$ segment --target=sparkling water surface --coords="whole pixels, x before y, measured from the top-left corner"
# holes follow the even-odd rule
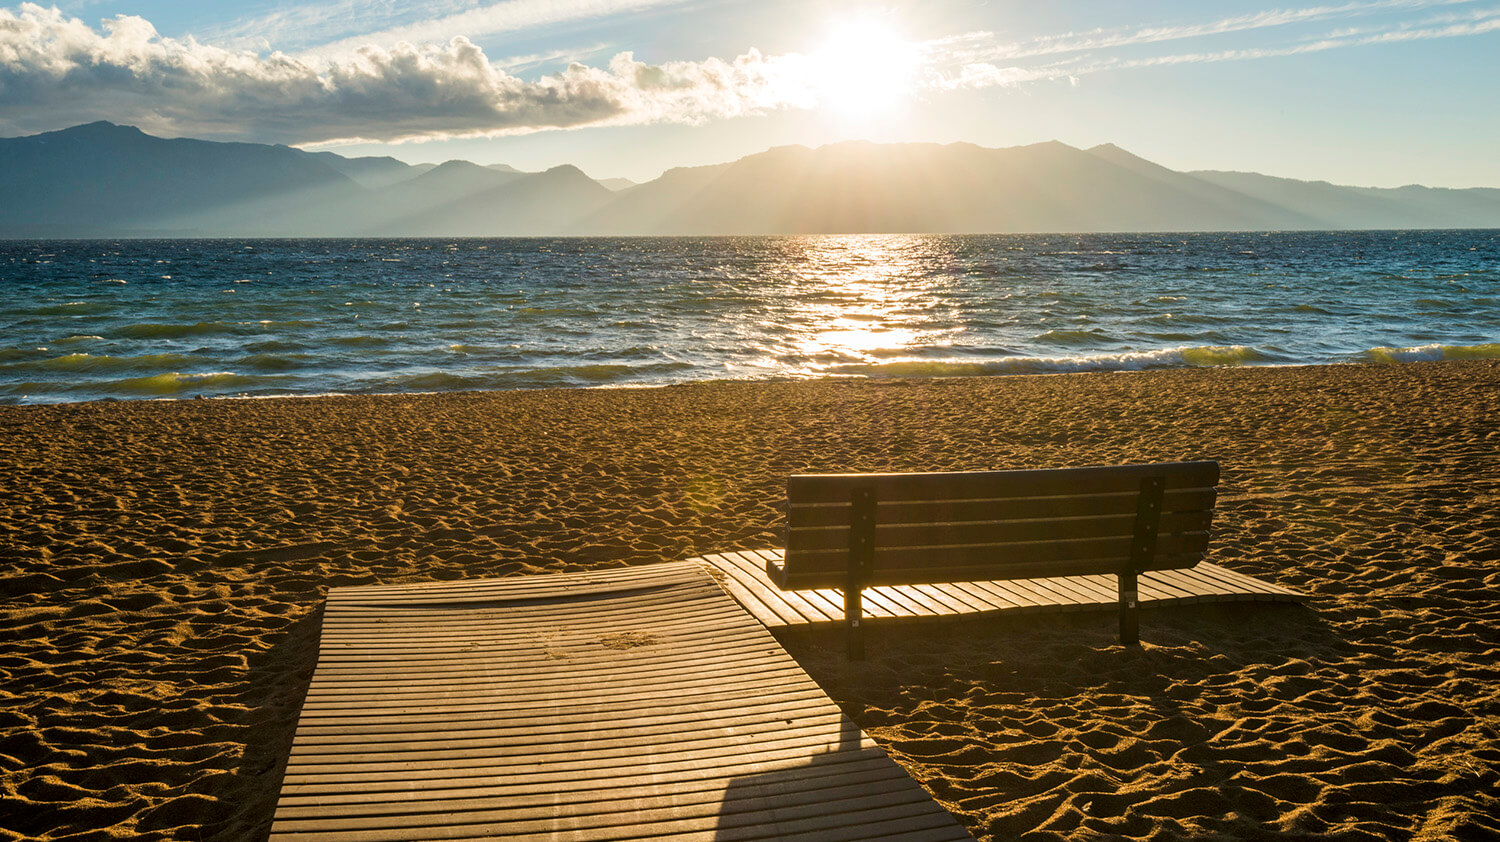
[[[1097,235],[898,235],[712,238],[0,241],[0,402],[25,403],[127,398],[393,392],[665,384],[699,380],[978,375],[1178,367],[1500,357],[1500,231],[1462,231]]]

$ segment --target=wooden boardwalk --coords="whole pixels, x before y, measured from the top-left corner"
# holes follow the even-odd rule
[[[865,618],[875,622],[956,617],[988,612],[1062,612],[1119,608],[1115,576],[1093,575],[1014,580],[869,587],[862,592]],[[761,550],[708,555],[694,560],[712,569],[729,593],[768,628],[806,624],[843,623],[843,596],[839,589],[781,591],[767,576],[764,565],[768,559],[780,560],[782,550]],[[1142,606],[1233,601],[1305,601],[1306,595],[1202,561],[1192,569],[1148,572],[1139,576],[1139,593]]]
[[[401,586],[339,588],[329,591],[317,667],[301,713],[270,838],[361,840],[519,838],[558,840],[970,839],[956,820],[850,722],[757,621],[724,593],[698,563],[686,562],[610,571]]]

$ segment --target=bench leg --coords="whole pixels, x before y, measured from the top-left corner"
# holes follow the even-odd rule
[[[1138,571],[1149,569],[1156,550],[1165,486],[1165,476],[1148,476],[1141,479],[1129,561],[1118,575],[1120,612],[1120,639],[1123,644],[1131,645],[1139,643],[1138,600]]]
[[[861,592],[869,572],[873,567],[876,515],[876,500],[873,486],[854,489],[851,498],[851,522],[847,573],[844,592],[847,656],[850,661],[864,660],[864,649],[862,631],[862,607]]]
[[[861,661],[865,658],[863,637],[861,624],[862,610],[861,587],[852,577],[845,587],[845,617],[847,658],[852,661]]]
[[[1122,644],[1130,645],[1139,643],[1138,594],[1137,574],[1131,569],[1118,574],[1118,582],[1120,613],[1120,639]]]

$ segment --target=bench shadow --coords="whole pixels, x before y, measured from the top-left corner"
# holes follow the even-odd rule
[[[956,814],[976,837],[1010,838],[1028,833],[1051,815],[1010,815],[1006,805],[1014,798],[1035,796],[963,782],[984,763],[997,762],[1029,774],[1024,752],[1014,751],[1016,739],[1074,752],[1095,750],[1070,744],[1105,720],[1109,706],[1133,703],[1135,720],[1160,723],[1162,733],[1178,735],[1209,779],[1229,778],[1240,768],[1235,759],[1203,744],[1195,688],[1222,695],[1226,678],[1243,683],[1248,675],[1281,673],[1285,668],[1355,655],[1358,650],[1314,610],[1297,603],[1239,602],[1143,607],[1140,647],[1119,644],[1113,615],[1106,611],[1053,615],[972,616],[945,622],[868,623],[865,663],[844,659],[842,631],[832,628],[779,628],[777,637],[787,651],[858,726],[879,731],[881,745],[907,769],[916,763],[921,783]],[[1066,722],[1050,726],[1059,732],[1042,737],[1020,733],[992,740],[988,729],[1000,722],[1059,713]],[[926,755],[923,741],[931,738],[961,760]],[[1072,797],[1063,792],[1047,810],[1064,807]],[[1057,760],[1039,749],[1036,763]],[[988,754],[996,748],[1007,752],[1003,761]],[[1267,697],[1266,705],[1296,702]]]
[[[714,840],[744,839],[748,827],[758,828],[763,832],[768,827],[777,827],[783,821],[795,821],[794,814],[798,809],[817,802],[817,796],[828,797],[829,792],[821,792],[854,756],[863,753],[873,757],[874,751],[861,752],[861,734],[857,726],[846,717],[842,717],[836,743],[826,752],[810,757],[802,764],[731,779],[722,796]]]

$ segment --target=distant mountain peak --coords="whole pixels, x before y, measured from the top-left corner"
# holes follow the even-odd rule
[[[481,166],[466,160],[458,159],[451,159],[438,165],[428,172],[434,173],[439,172],[457,172],[479,170],[486,170],[495,171],[490,168]]]
[[[120,125],[101,120],[44,134],[59,137],[103,137],[107,136],[130,137],[136,137],[147,136],[138,127],[127,125]]]

